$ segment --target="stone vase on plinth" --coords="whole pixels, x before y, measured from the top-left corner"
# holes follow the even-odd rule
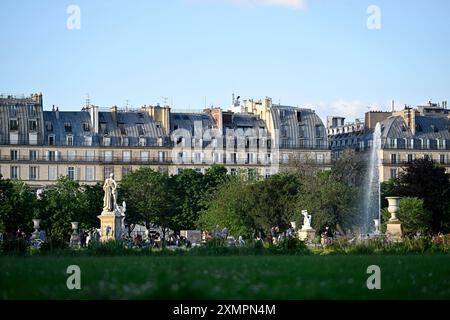
[[[81,245],[78,230],[78,222],[71,222],[72,232],[70,239],[70,247],[73,248],[80,248]]]
[[[400,197],[385,197],[388,201],[389,205],[388,210],[391,215],[391,216],[387,224],[386,236],[391,240],[397,242],[401,241],[402,239],[402,234],[401,223],[400,221],[397,217],[397,213],[399,212],[400,208]]]
[[[32,239],[35,240],[39,238],[40,219],[33,219],[33,227],[35,230],[32,234]]]
[[[312,242],[314,239],[316,235],[316,231],[311,227],[311,215],[308,215],[308,214],[307,210],[302,210],[302,214],[304,217],[304,219],[302,227],[298,232],[298,238],[303,241]]]

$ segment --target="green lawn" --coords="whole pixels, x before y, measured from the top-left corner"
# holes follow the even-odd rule
[[[356,256],[352,255],[326,256],[169,256],[165,257],[147,256],[99,257],[0,257],[0,298],[5,299],[183,299],[356,299],[450,299],[450,255],[416,255],[390,256],[384,255]],[[66,287],[66,267],[72,264],[80,265],[82,289],[70,291]],[[366,269],[371,264],[379,265],[381,269],[381,290],[368,290],[366,286]]]

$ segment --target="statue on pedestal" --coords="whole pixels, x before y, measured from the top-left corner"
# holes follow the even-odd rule
[[[301,212],[304,217],[302,229],[311,229],[311,220],[312,216],[308,214],[307,210],[302,210],[302,212]]]
[[[314,240],[316,232],[315,231],[311,226],[311,220],[312,216],[308,214],[308,210],[302,210],[301,213],[302,214],[304,218],[303,220],[303,224],[302,228],[298,231],[298,236],[300,240],[310,242]]]
[[[103,211],[99,217],[101,224],[100,232],[101,236],[100,241],[106,241],[112,239],[117,240],[122,238],[122,234],[124,229],[124,219],[125,217],[126,205],[124,201],[122,206],[117,206],[117,184],[114,179],[114,175],[112,172],[109,177],[105,181],[103,187],[104,192],[103,205]]]
[[[105,192],[103,200],[104,204],[103,205],[103,210],[106,211],[110,212],[114,212],[115,209],[117,205],[117,184],[114,179],[114,175],[115,174],[111,173],[109,178],[106,179],[104,183],[103,188],[104,192]]]

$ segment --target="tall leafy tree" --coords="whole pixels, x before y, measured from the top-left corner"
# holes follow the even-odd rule
[[[0,230],[12,235],[17,229],[21,229],[24,233],[30,233],[32,224],[31,221],[33,217],[36,206],[36,196],[32,189],[27,185],[20,181],[5,179],[4,180],[0,174]]]
[[[450,174],[446,173],[445,168],[436,164],[434,161],[426,157],[423,159],[417,159],[408,163],[404,169],[399,175],[399,191],[401,196],[423,198],[424,207],[431,212],[431,228],[434,233],[450,231]]]
[[[122,181],[120,187],[120,191],[127,204],[127,215],[125,219],[128,223],[132,222],[137,223],[143,223],[148,230],[153,224],[159,226],[162,230],[164,236],[168,229],[174,229],[175,225],[174,218],[176,211],[176,199],[173,181],[168,174],[155,171],[149,168],[141,168],[128,174]]]

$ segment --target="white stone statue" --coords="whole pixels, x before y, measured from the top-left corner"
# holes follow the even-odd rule
[[[106,179],[104,183],[103,188],[104,192],[105,192],[103,201],[104,201],[103,207],[104,211],[114,212],[114,211],[117,206],[117,184],[114,179],[114,175],[115,174],[111,173],[109,178]]]
[[[302,210],[302,212],[301,212],[304,217],[302,229],[311,229],[311,215],[308,215],[308,214],[307,210]]]

